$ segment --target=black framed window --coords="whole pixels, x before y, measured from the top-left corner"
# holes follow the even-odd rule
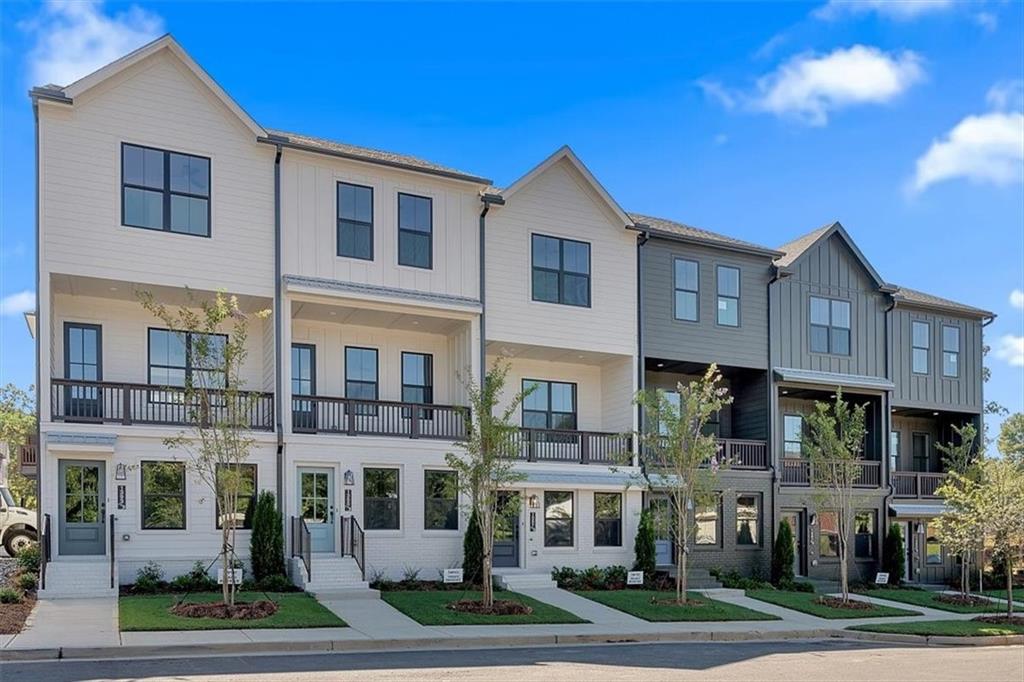
[[[424,470],[424,530],[458,530],[459,525],[458,510],[458,497],[457,476],[456,472],[447,470]]]
[[[221,529],[226,521],[232,518],[236,528],[248,530],[252,528],[252,513],[255,508],[255,502],[257,491],[257,464],[241,463],[236,465],[218,465],[216,471],[216,481],[218,492],[216,498],[216,528]],[[239,477],[237,498],[234,512],[230,514],[224,514],[221,509],[220,502],[220,488],[223,482],[228,481],[227,477],[232,469],[236,469]]]
[[[102,381],[102,329],[100,325],[67,322],[64,326],[64,373],[66,379],[81,381]],[[64,412],[67,417],[88,419],[102,417],[102,403],[99,389],[94,386],[69,386],[64,389]]]
[[[959,327],[944,325],[942,329],[943,357],[943,377],[955,378],[959,376],[960,333]]]
[[[890,471],[899,471],[899,464],[901,455],[902,439],[901,432],[893,429],[890,434]]]
[[[930,334],[930,324],[926,322],[916,321],[911,322],[912,340],[912,371],[916,374],[929,374]]]
[[[761,500],[759,494],[741,493],[736,496],[736,544],[748,546],[759,545],[761,541]]]
[[[148,383],[156,386],[179,387],[190,386],[213,389],[226,387],[226,360],[224,356],[228,335],[185,332],[166,329],[149,328],[148,367]],[[150,400],[154,402],[180,402],[183,396],[179,393],[150,391]]]
[[[572,547],[574,543],[573,518],[573,493],[569,491],[544,491],[544,547]]]
[[[400,193],[398,193],[398,225],[399,229],[398,264],[427,269],[432,269],[432,198]]]
[[[594,545],[598,547],[622,547],[622,493],[615,493],[594,492]]]
[[[522,408],[522,425],[528,428],[575,430],[577,426],[577,409],[576,405],[577,385],[573,383],[527,379],[523,379],[521,389],[525,392],[533,388],[523,401]]]
[[[399,530],[400,524],[399,470],[391,468],[366,468],[363,473],[364,477],[364,516],[366,530]]]
[[[833,511],[823,511],[818,514],[819,531],[818,548],[820,557],[827,558],[839,558],[839,538],[838,515]]]
[[[694,513],[695,529],[695,545],[706,547],[720,546],[720,534],[719,529],[721,521],[721,499],[716,494],[715,499],[696,505]]]
[[[929,436],[927,433],[915,432],[912,435],[912,455],[914,471],[919,472],[928,472],[930,467]]]
[[[802,437],[803,433],[803,416],[796,414],[785,414],[783,418],[784,430],[784,456],[789,457],[801,457],[803,453]]]
[[[876,559],[876,532],[877,518],[875,510],[862,510],[856,512],[854,518],[854,556],[858,559]]]
[[[585,242],[534,234],[531,241],[532,263],[532,300],[537,301],[584,307],[590,307],[591,292],[590,244]]]
[[[291,349],[291,391],[293,396],[311,396],[316,395],[316,348],[313,344],[293,343]],[[315,408],[313,401],[307,400],[298,400],[293,398],[292,418],[293,428],[301,430],[316,429]]]
[[[698,262],[686,259],[676,258],[674,262],[674,316],[676,320],[693,321],[699,321],[699,266]]]
[[[739,305],[740,301],[740,268],[718,265],[716,269],[717,291],[717,321],[718,325],[738,327],[740,323]]]
[[[207,237],[210,233],[210,158],[122,143],[122,225]]]
[[[402,364],[402,401],[405,402],[429,404],[433,402],[433,356],[429,354],[412,352],[402,352],[401,356]]]
[[[373,187],[340,182],[337,185],[337,252],[339,256],[370,260],[374,258],[374,244]]]
[[[851,309],[849,301],[810,296],[810,351],[818,353],[827,353],[841,355],[849,355],[851,340]]]
[[[365,401],[376,401],[379,395],[378,374],[378,350],[373,348],[353,347],[345,346],[345,397]],[[355,414],[376,414],[376,408],[372,405],[360,404],[355,407]]]
[[[185,464],[181,462],[167,461],[142,461],[140,465],[141,479],[141,529],[184,530],[186,526]]]

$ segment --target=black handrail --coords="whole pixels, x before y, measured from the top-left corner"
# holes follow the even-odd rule
[[[291,558],[299,557],[303,562],[307,576],[307,582],[312,582],[311,567],[311,546],[310,533],[307,525],[304,519],[300,517],[291,517],[291,523],[292,527],[291,531]]]
[[[40,588],[45,590],[46,584],[46,569],[51,557],[51,548],[50,533],[51,523],[49,514],[44,514],[43,523],[43,532],[40,541],[41,548],[40,573]]]
[[[349,553],[355,560],[360,569],[362,580],[365,580],[365,535],[354,515],[349,517]]]
[[[111,589],[115,589],[115,522],[116,518],[114,514],[109,514],[109,531],[110,553],[110,585]]]

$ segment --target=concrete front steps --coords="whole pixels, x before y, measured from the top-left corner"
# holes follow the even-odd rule
[[[38,598],[43,599],[113,597],[118,596],[118,573],[115,565],[113,588],[111,587],[110,564],[108,557],[65,558],[48,562],[46,568],[45,588],[38,590]]]
[[[311,562],[310,578],[301,559],[292,558],[288,564],[293,583],[321,599],[360,598],[379,598],[379,591],[370,589],[368,584],[363,578],[358,565],[352,557],[342,557],[334,555],[313,555]]]
[[[516,591],[526,589],[538,589],[553,588],[557,586],[549,573],[528,573],[518,569],[494,569],[494,580],[499,587],[510,591]]]
[[[687,573],[687,589],[692,590],[718,589],[722,588],[722,584],[718,580],[711,576],[707,569],[690,567]],[[677,574],[677,568],[673,566],[668,571],[670,577],[675,578]]]

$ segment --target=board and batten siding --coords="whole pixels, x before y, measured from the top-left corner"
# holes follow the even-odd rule
[[[486,219],[486,273],[487,339],[531,345],[594,351],[633,356],[637,353],[636,294],[636,233],[626,230],[567,160],[553,165],[511,196],[505,206],[491,210]],[[591,307],[584,307],[532,301],[532,234],[571,239],[590,243]]]
[[[643,279],[643,356],[653,358],[763,369],[768,364],[767,287],[771,277],[771,258],[653,238],[641,247]],[[676,320],[674,308],[674,263],[677,258],[698,262],[698,321]],[[740,268],[740,306],[738,327],[722,326],[717,323],[717,290],[716,269],[719,265]]]
[[[885,295],[878,291],[867,272],[838,236],[834,235],[830,239],[818,244],[802,259],[796,263],[793,274],[775,281],[769,287],[771,338],[771,366],[887,378],[886,310],[887,304]],[[849,356],[810,352],[810,299],[812,295],[849,301],[851,311],[851,345]]]
[[[281,163],[282,263],[285,274],[479,299],[479,186],[327,156],[286,149]],[[371,187],[373,191],[373,261],[339,256],[337,241],[337,187],[339,182]],[[398,265],[398,193],[432,198],[432,269]]]
[[[39,180],[40,270],[140,283],[269,296],[274,288],[274,237],[273,148],[257,143],[252,132],[175,57],[162,50],[76,97],[73,107],[41,102],[39,108]],[[210,158],[211,214],[209,238],[122,226],[121,221],[121,143],[131,143]]]
[[[893,402],[896,406],[929,408],[977,413],[983,410],[982,383],[983,351],[982,328],[980,321],[898,306],[892,312],[892,355],[893,379],[896,385]],[[913,373],[912,356],[912,324],[916,320],[930,325],[928,374]],[[960,329],[959,377],[943,377],[943,363],[942,330],[945,325]]]

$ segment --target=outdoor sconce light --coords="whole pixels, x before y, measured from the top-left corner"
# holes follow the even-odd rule
[[[812,526],[816,525],[817,519],[817,515],[813,513],[812,513],[809,518],[809,525]]]
[[[535,494],[531,494],[528,498],[528,507],[531,509],[538,509],[540,505],[538,496]]]
[[[344,485],[349,486],[354,485],[354,473],[350,470],[346,470],[343,475]]]
[[[925,529],[924,524],[920,523],[917,523],[916,532],[918,535],[923,536],[925,533]]]
[[[124,463],[120,463],[116,465],[115,474],[115,480],[119,481],[123,481],[127,479],[127,474],[126,467]]]

